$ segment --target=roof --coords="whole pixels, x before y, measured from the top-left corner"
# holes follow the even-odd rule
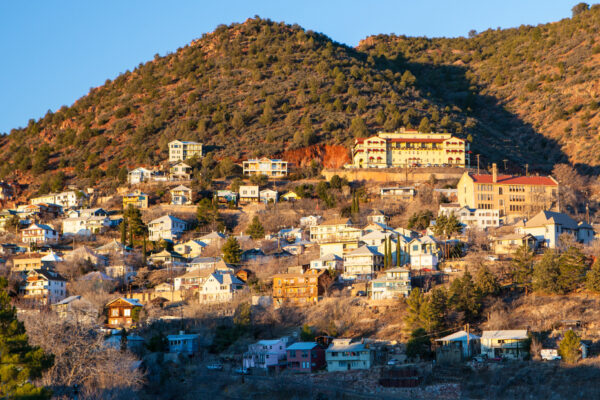
[[[560,225],[563,227],[574,230],[578,228],[578,225],[576,221],[566,214],[557,212],[547,211],[541,211],[529,220],[524,222],[525,228],[537,227],[549,225]]]
[[[217,263],[220,259],[220,257],[197,257],[193,259],[192,259],[190,263],[191,264],[210,263]]]
[[[282,339],[275,339],[271,340],[261,340],[256,344],[268,346],[269,345],[274,345],[282,341],[280,340]]]
[[[42,276],[43,277],[48,280],[59,281],[67,281],[66,279],[59,274],[58,273],[43,269],[37,269],[29,272],[29,274],[35,273]]]
[[[186,222],[176,217],[169,215],[164,215],[164,216],[157,218],[149,222],[149,226],[151,224],[166,222],[166,221],[177,222],[186,223]]]
[[[358,351],[365,350],[365,344],[360,342],[351,343],[350,340],[352,339],[334,339],[330,346],[327,350],[327,352],[339,352]]]
[[[70,296],[54,304],[55,305],[61,305],[68,304],[74,301],[81,299],[81,296],[79,295],[72,295],[74,296]]]
[[[495,238],[491,239],[494,241],[505,240],[521,240],[525,238],[526,237],[533,237],[532,235],[528,234],[512,233]]]
[[[104,273],[100,271],[93,271],[86,274],[79,278],[79,280],[88,281],[98,280],[101,281],[113,281],[113,278],[110,277]]]
[[[297,342],[286,348],[288,349],[286,350],[310,350],[318,346],[319,345],[315,342]]]
[[[196,339],[200,336],[197,334],[174,334],[172,335],[167,335],[167,340],[183,340]]]
[[[172,192],[178,190],[187,191],[191,191],[191,189],[183,185],[180,185],[176,187],[171,189],[170,191]]]
[[[388,269],[383,272],[389,273],[402,272],[410,272],[410,270],[409,268],[401,267],[397,267],[389,269]]]
[[[439,339],[436,339],[436,341],[460,341],[467,340],[467,334],[469,339],[470,340],[478,340],[481,338],[478,336],[470,333],[468,334],[463,330],[462,330],[452,334]]]
[[[321,261],[339,261],[343,260],[342,257],[332,253],[327,253],[329,254],[326,254],[317,260]]]
[[[219,232],[214,231],[210,233],[201,237],[200,240],[204,241],[208,239],[208,240],[215,239],[224,239],[227,237],[224,234]]]
[[[497,176],[496,184],[511,185],[531,185],[554,186],[558,186],[558,184],[551,176],[523,176],[501,175]],[[493,175],[489,174],[474,174],[468,173],[475,183],[485,183],[489,184],[493,183]]]
[[[324,221],[319,224],[319,225],[323,226],[324,225],[353,225],[353,223],[351,219],[347,218],[332,218]]]
[[[217,273],[213,273],[210,275],[216,279],[219,284],[230,284],[228,285],[234,284],[243,285],[244,283],[238,278],[234,275],[230,273],[223,273],[225,274]]]
[[[496,330],[494,331],[483,331],[482,334],[481,339],[511,339],[515,340],[528,339],[527,330]]]
[[[348,253],[347,256],[368,255],[375,255],[382,256],[384,255],[377,250],[376,249],[369,246],[364,245]]]
[[[53,252],[52,252],[47,255],[41,258],[41,261],[46,262],[62,262],[63,260],[63,259]]]
[[[48,225],[36,223],[34,223],[24,230],[35,229],[40,229],[45,230],[54,231],[54,229]]]
[[[117,301],[121,300],[126,302],[135,307],[137,306],[142,307],[144,306],[138,301],[140,300],[132,298],[119,297],[107,303],[107,306]]]

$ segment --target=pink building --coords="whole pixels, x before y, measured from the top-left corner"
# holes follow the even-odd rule
[[[290,371],[310,373],[325,367],[325,350],[318,344],[314,342],[297,342],[287,348],[287,360],[288,368]]]
[[[284,362],[286,357],[286,348],[287,340],[281,339],[276,339],[274,340],[262,340],[254,344],[248,346],[248,351],[243,356],[243,364],[244,368],[262,368],[266,369],[270,367],[273,367]]]

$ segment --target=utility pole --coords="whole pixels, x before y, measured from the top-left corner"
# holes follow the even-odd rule
[[[467,322],[466,326],[467,338],[467,351],[469,355],[470,353],[470,326]]]
[[[477,173],[479,176],[480,172],[480,154],[476,154],[477,162]]]

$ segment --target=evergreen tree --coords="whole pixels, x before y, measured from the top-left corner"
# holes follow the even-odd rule
[[[407,343],[406,348],[406,355],[410,358],[414,358],[418,356],[422,359],[428,358],[431,354],[431,341],[425,329],[421,328],[417,328],[411,332],[411,337]]]
[[[600,292],[600,261],[598,258],[593,264],[591,268],[586,275],[586,288],[591,291]]]
[[[451,283],[450,290],[449,302],[455,310],[464,314],[464,319],[466,322],[471,321],[478,316],[482,306],[480,294],[476,288],[471,275],[467,270],[461,278],[457,278]]]
[[[407,313],[405,318],[405,322],[408,328],[411,329],[422,328],[423,326],[421,319],[421,314],[423,305],[425,301],[424,297],[422,293],[419,288],[414,288],[410,293],[406,300],[407,308]]]
[[[251,224],[247,227],[246,234],[247,234],[253,239],[263,239],[265,235],[264,227],[262,225],[257,215],[255,215],[252,220]]]
[[[221,249],[223,256],[223,260],[227,263],[236,265],[240,263],[241,259],[242,252],[239,243],[235,237],[230,236],[224,244]]]
[[[576,289],[581,284],[584,282],[586,269],[586,260],[585,256],[580,249],[574,246],[570,246],[560,257],[560,286],[563,293],[567,293]]]
[[[490,271],[488,267],[484,265],[479,270],[476,276],[475,280],[477,289],[481,294],[483,296],[494,295],[498,293],[500,289],[500,285],[496,276]]]
[[[545,252],[541,260],[535,264],[532,277],[532,286],[534,290],[549,293],[555,293],[553,294],[563,293],[560,281],[560,277],[561,273],[560,268],[560,256],[556,250],[548,249]]]
[[[16,310],[10,303],[10,299],[6,290],[8,283],[6,279],[0,277],[0,399],[51,399],[51,393],[47,388],[37,387],[30,382],[41,377],[43,372],[51,367],[53,363],[53,356],[45,353],[41,348],[29,345],[24,325],[17,319]]]
[[[300,335],[300,339],[305,342],[313,342],[315,339],[315,335],[313,331],[309,325],[308,324],[304,324],[301,331]]]
[[[120,229],[121,239],[121,243],[124,247],[126,245],[127,231],[127,220],[124,216],[122,223],[121,221]]]
[[[401,265],[401,257],[400,244],[400,240],[399,236],[397,237],[396,238],[396,267],[400,267]]]
[[[18,215],[14,214],[6,221],[6,227],[9,228],[13,228],[15,232],[15,235],[18,235],[18,230],[20,227],[20,219]]]
[[[568,330],[565,334],[562,340],[560,341],[558,350],[559,354],[565,362],[569,364],[573,364],[577,362],[580,357],[580,353],[581,341],[579,336],[572,330]]]
[[[445,326],[445,321],[447,310],[447,293],[443,287],[435,287],[430,293],[422,305],[420,314],[420,318],[426,331],[429,332],[434,332],[444,328]]]
[[[532,250],[526,245],[524,245],[519,247],[513,256],[510,266],[510,271],[512,276],[512,280],[514,284],[522,285],[527,291],[531,286],[531,281],[533,270],[533,261],[534,255]]]

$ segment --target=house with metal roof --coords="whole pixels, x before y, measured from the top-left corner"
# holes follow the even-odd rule
[[[308,373],[316,371],[324,368],[326,364],[325,359],[325,349],[316,342],[297,342],[286,348],[287,360],[287,369],[294,372]]]
[[[361,369],[370,369],[374,362],[374,351],[370,349],[369,344],[362,341],[353,343],[351,339],[334,339],[325,354],[327,365],[327,371],[332,372],[345,371]]]
[[[527,329],[521,330],[505,330],[483,331],[481,337],[481,354],[485,355],[489,358],[495,358],[499,357],[515,359],[521,359],[527,356],[529,347],[528,342],[529,338]]]
[[[530,219],[521,222],[517,224],[517,232],[524,234],[529,234],[536,238],[536,239],[541,246],[549,248],[556,248],[559,243],[559,236],[566,233],[573,236],[576,241],[585,244],[591,243],[595,237],[594,229],[591,225],[585,222],[578,222],[565,213],[549,211],[541,211]]]

